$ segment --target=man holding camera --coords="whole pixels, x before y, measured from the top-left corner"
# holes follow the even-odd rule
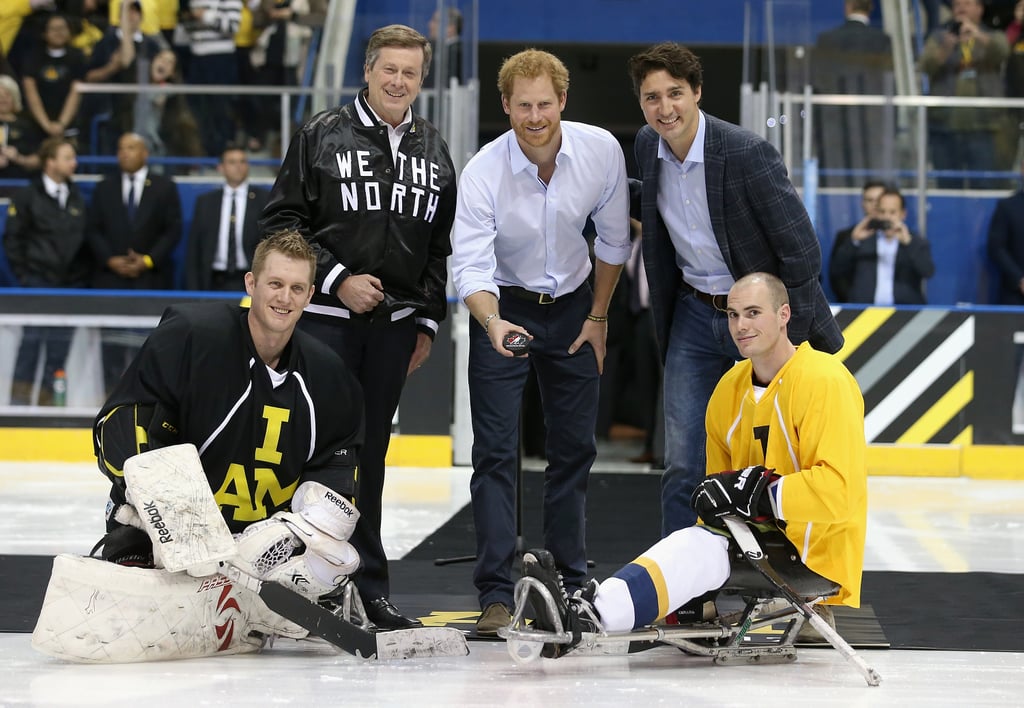
[[[929,35],[921,59],[921,69],[929,76],[931,96],[1002,97],[1005,93],[1002,67],[1009,54],[1008,42],[1004,33],[991,30],[982,23],[984,8],[982,0],[951,0],[952,20]],[[954,107],[935,107],[928,110],[930,157],[935,170],[976,172],[994,170],[996,165],[995,137],[1005,121],[1005,109]],[[956,174],[938,176],[937,183],[940,188],[990,187],[994,185],[982,178]]]
[[[873,218],[865,219],[854,228],[849,239],[836,245],[831,265],[833,272],[850,284],[847,301],[880,305],[926,304],[924,282],[934,274],[935,269],[928,240],[911,233],[905,223],[906,211],[903,195],[895,188],[887,188],[880,194]]]

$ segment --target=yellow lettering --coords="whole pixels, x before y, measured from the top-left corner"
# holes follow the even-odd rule
[[[268,496],[272,509],[280,506],[292,497],[298,484],[298,479],[286,487],[282,488],[273,470],[269,468],[257,467],[254,471],[255,493],[251,495],[244,466],[237,464],[233,464],[229,466],[223,485],[214,494],[215,501],[222,508],[229,507],[233,508],[232,517],[234,521],[254,522],[268,518],[267,505]]]
[[[245,468],[238,464],[231,464],[228,468],[223,484],[214,494],[215,500],[220,508],[229,507],[234,507],[233,519],[237,521],[256,521],[266,517],[265,509],[261,514],[254,508],[245,472]]]
[[[286,409],[267,405],[263,409],[263,417],[268,422],[262,446],[256,449],[255,454],[256,460],[273,464],[280,464],[283,455],[278,449],[282,424],[289,421],[290,411]]]
[[[300,481],[295,480],[292,484],[284,488],[281,487],[275,473],[271,468],[259,468],[255,469],[256,488],[255,498],[266,516],[265,505],[266,497],[270,497],[272,507],[276,507],[291,499]]]

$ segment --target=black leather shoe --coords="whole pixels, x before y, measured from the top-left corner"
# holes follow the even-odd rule
[[[418,628],[423,626],[419,620],[402,615],[389,599],[381,597],[365,603],[364,607],[368,618],[379,630],[389,630]]]

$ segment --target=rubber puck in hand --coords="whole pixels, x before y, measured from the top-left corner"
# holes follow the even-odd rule
[[[511,352],[516,356],[525,355],[529,348],[529,338],[524,334],[514,331],[506,334],[503,338],[503,345],[505,349]]]

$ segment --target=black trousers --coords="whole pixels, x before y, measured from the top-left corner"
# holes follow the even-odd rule
[[[390,590],[387,560],[381,538],[381,501],[385,477],[385,459],[390,440],[393,418],[398,406],[408,367],[417,338],[415,318],[410,316],[396,322],[377,322],[365,317],[335,318],[330,321],[305,315],[300,319],[299,327],[326,344],[340,355],[363,388],[365,415],[365,440],[359,455],[356,504],[360,518],[350,541],[359,553],[362,562],[361,567],[354,579],[364,601],[390,596]]]

